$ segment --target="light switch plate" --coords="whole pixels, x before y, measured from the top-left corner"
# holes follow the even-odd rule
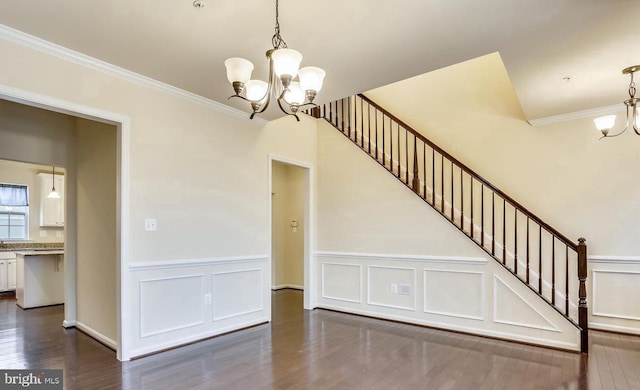
[[[157,230],[157,226],[156,219],[151,218],[147,218],[146,220],[145,218],[145,231],[155,231]]]

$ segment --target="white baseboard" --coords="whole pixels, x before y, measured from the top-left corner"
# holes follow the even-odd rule
[[[431,327],[447,331],[455,331],[482,336],[490,337],[508,341],[521,342],[557,348],[574,351],[580,351],[580,345],[562,341],[545,339],[485,329],[473,328],[465,326],[448,324],[430,321],[423,321],[408,317],[394,315],[390,314],[374,312],[366,310],[360,310],[324,304],[316,306],[321,309],[325,309],[377,318]]]
[[[75,321],[75,327],[79,330],[93,338],[102,344],[115,351],[117,350],[117,342],[107,337],[101,333],[86,325],[79,321]]]
[[[272,286],[271,289],[275,291],[276,290],[285,289],[289,289],[304,290],[304,286],[289,284],[281,284],[283,285]]]
[[[76,321],[72,321],[64,320],[62,324],[63,327],[66,328],[71,328],[76,326]]]
[[[598,330],[621,333],[640,335],[640,328],[636,328],[616,325],[608,324],[593,322],[592,321],[588,323],[589,329]]]
[[[200,333],[186,337],[170,341],[147,346],[135,349],[130,352],[130,359],[143,356],[173,348],[180,347],[191,343],[200,341],[226,333],[238,331],[254,326],[270,322],[268,318],[262,318],[250,321],[210,331]]]

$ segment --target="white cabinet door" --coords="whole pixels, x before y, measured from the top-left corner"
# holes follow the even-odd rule
[[[45,227],[64,227],[64,205],[65,201],[64,196],[64,176],[56,175],[55,178],[55,186],[56,192],[60,195],[60,199],[55,199],[47,198],[53,187],[53,179],[52,174],[42,173],[39,174],[41,181],[41,195],[40,226]]]
[[[7,263],[7,289],[10,290],[16,290],[16,270],[16,260],[14,259],[12,260],[8,260]]]
[[[8,261],[6,260],[0,260],[0,291],[4,291],[8,290],[7,279],[7,265]]]

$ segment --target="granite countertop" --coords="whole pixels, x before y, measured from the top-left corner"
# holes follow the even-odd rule
[[[52,243],[23,242],[5,242],[0,248],[0,252],[15,252],[38,251],[38,252],[47,250],[48,251],[64,251],[64,243],[58,243],[60,242]]]

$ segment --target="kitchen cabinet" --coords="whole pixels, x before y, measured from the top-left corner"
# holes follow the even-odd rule
[[[10,290],[16,290],[16,260],[14,259],[12,260],[8,260],[7,263],[7,289]]]
[[[14,252],[0,252],[0,292],[7,291],[12,291],[16,289],[16,256]]]
[[[64,219],[65,213],[64,209],[65,199],[64,193],[65,189],[64,176],[60,175],[55,175],[55,186],[56,192],[60,195],[59,199],[48,198],[54,183],[54,179],[51,173],[41,173],[37,175],[40,177],[41,189],[40,216],[40,227],[64,227]]]
[[[8,289],[8,268],[7,266],[8,260],[0,260],[0,291],[7,291]]]

